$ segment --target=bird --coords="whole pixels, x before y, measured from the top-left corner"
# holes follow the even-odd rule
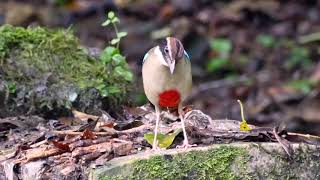
[[[189,143],[186,131],[184,119],[183,104],[186,99],[191,92],[192,86],[192,81],[191,64],[189,56],[185,50],[180,40],[174,37],[167,37],[160,40],[158,44],[147,52],[143,58],[142,71],[143,88],[147,98],[155,106],[156,124],[154,132],[154,138],[152,146],[152,150],[159,150],[157,143],[157,137],[161,111],[167,108],[177,108],[183,131],[184,139],[182,146],[177,146],[179,147],[188,148],[194,146]]]

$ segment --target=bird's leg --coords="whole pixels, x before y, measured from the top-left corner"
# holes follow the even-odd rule
[[[157,138],[158,129],[160,118],[160,108],[156,106],[155,105],[156,119],[156,124],[154,132],[154,137],[152,149],[155,150],[159,150]]]
[[[178,109],[179,117],[181,121],[183,132],[184,138],[183,145],[181,146],[177,146],[177,148],[187,148],[197,146],[196,144],[191,144],[193,145],[189,144],[189,143],[186,131],[184,119],[184,113],[181,105],[179,105]]]

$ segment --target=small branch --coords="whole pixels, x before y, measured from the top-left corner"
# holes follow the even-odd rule
[[[284,149],[288,156],[289,157],[291,158],[294,152],[289,142],[289,141],[286,140],[279,136],[277,130],[278,132],[278,128],[276,126],[273,130],[273,133],[275,137],[278,142],[282,147]]]
[[[142,132],[149,129],[154,129],[154,126],[151,124],[146,124],[133,128],[121,131],[117,131],[117,134],[129,134],[138,132]]]
[[[57,148],[53,148],[49,149],[45,148],[39,148],[35,149],[27,150],[26,156],[19,159],[15,160],[15,163],[26,163],[34,160],[43,158],[56,155],[65,152]]]
[[[48,140],[46,139],[44,140],[39,142],[31,145],[29,146],[32,148],[38,147],[48,142]]]
[[[110,136],[116,134],[129,134],[139,132],[143,132],[144,130],[153,129],[154,127],[154,126],[150,124],[146,124],[138,127],[132,128],[127,130],[119,131],[114,130],[114,132],[92,132],[94,135],[99,136]],[[72,136],[81,135],[84,133],[82,132],[76,132],[72,130],[60,131],[54,130],[56,131],[52,131],[52,133],[62,135],[70,135]]]
[[[303,44],[311,42],[319,41],[320,39],[320,32],[315,32],[317,33],[313,33],[299,37],[298,40],[299,43]]]
[[[68,131],[52,131],[52,133],[62,135],[71,135],[75,136],[77,135],[81,135],[84,133],[82,132],[77,132],[70,130],[66,130]],[[112,132],[93,132],[94,135],[101,136],[106,136],[116,134]]]
[[[312,138],[320,140],[320,136],[312,135],[308,134],[304,134],[291,132],[287,132],[288,135],[294,136],[298,136],[310,139],[312,139]]]

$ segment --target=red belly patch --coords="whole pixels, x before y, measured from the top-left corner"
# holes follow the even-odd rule
[[[177,107],[180,102],[181,98],[180,100],[180,94],[177,90],[173,89],[170,90],[169,90],[162,92],[159,96],[159,105],[162,107],[167,107],[171,108],[173,107]]]

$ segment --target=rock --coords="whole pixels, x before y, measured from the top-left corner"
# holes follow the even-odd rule
[[[208,179],[212,178],[223,179],[237,179],[241,178],[250,179],[320,179],[320,146],[309,145],[305,144],[292,144],[294,151],[294,155],[289,158],[279,143],[235,143],[233,144],[217,144],[206,147],[197,147],[186,150],[182,149],[173,149],[162,151],[158,153],[150,152],[145,152],[134,155],[116,158],[108,162],[103,166],[96,169],[92,169],[89,176],[91,180],[100,179],[195,179]]]
[[[78,39],[68,30],[54,30],[40,27],[28,28],[16,27],[9,25],[0,26],[0,101],[0,117],[4,117],[15,116],[23,114],[36,114],[57,116],[69,112],[71,108],[75,108],[83,112],[87,112],[91,114],[97,114],[101,108],[116,110],[120,103],[125,103],[126,100],[124,95],[128,92],[130,84],[128,78],[131,74],[125,59],[116,48],[110,47],[102,53],[103,63],[99,57],[90,56],[85,48],[81,46]],[[114,56],[118,56],[119,62],[115,63]],[[127,76],[125,80],[123,76]]]

